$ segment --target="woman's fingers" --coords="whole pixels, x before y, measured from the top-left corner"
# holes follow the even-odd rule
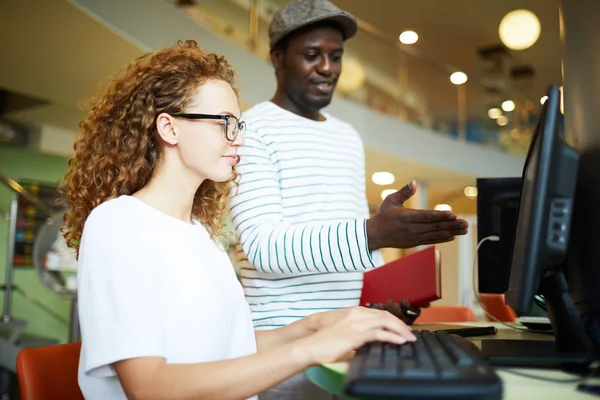
[[[415,336],[412,332],[411,328],[402,321],[396,317],[386,311],[382,311],[383,316],[382,317],[382,327],[387,330],[393,332],[397,333],[399,335],[404,337],[410,341],[416,340]]]
[[[412,332],[411,328],[399,319],[386,311],[371,309],[363,309],[364,311],[360,313],[356,313],[354,319],[353,323],[357,331],[376,330],[382,330],[397,336],[402,337],[406,340],[411,341],[417,340]]]
[[[406,337],[397,334],[389,331],[379,329],[371,331],[370,339],[364,341],[366,342],[364,343],[372,341],[387,342],[397,344],[403,344],[408,341]]]

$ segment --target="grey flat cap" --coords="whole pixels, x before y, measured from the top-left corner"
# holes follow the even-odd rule
[[[355,17],[351,14],[338,8],[330,2],[326,0],[294,0],[275,13],[269,27],[269,42],[271,48],[280,41],[280,40],[291,32],[310,24],[322,21],[334,21],[341,25],[343,32],[344,40],[348,39],[356,34],[358,27]]]

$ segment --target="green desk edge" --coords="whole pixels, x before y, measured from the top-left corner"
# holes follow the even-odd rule
[[[342,399],[351,400],[375,400],[365,398],[349,397],[343,393],[343,385],[346,373],[345,369],[327,365],[323,365],[310,368],[304,371],[309,380],[326,391]],[[382,400],[380,398],[376,400]]]

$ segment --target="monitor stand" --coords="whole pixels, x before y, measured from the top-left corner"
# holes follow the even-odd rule
[[[576,311],[568,291],[568,287],[563,273],[559,269],[546,271],[541,280],[539,292],[544,295],[548,314],[553,329],[555,341],[542,340],[482,340],[481,350],[482,354],[492,365],[527,367],[561,368],[584,367],[594,360],[592,343],[580,316]]]

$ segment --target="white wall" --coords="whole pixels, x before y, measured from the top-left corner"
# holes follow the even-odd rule
[[[475,311],[475,306],[473,286],[473,274],[477,272],[473,268],[477,238],[477,227],[476,216],[472,215],[461,215],[460,217],[467,220],[470,226],[468,234],[463,236],[457,237],[455,241],[436,245],[441,254],[442,284],[442,298],[433,304],[437,306],[463,306],[472,307]]]
[[[182,39],[195,39],[207,51],[223,54],[238,70],[237,84],[245,101],[252,104],[269,99],[275,91],[275,80],[272,67],[264,61],[198,25],[166,0],[70,0],[70,2],[141,48],[148,50],[169,46]],[[524,158],[461,142],[380,114],[375,111],[341,98],[336,98],[327,111],[351,123],[361,132],[366,147],[394,155],[402,159],[423,163],[468,175],[484,177],[520,176]]]

